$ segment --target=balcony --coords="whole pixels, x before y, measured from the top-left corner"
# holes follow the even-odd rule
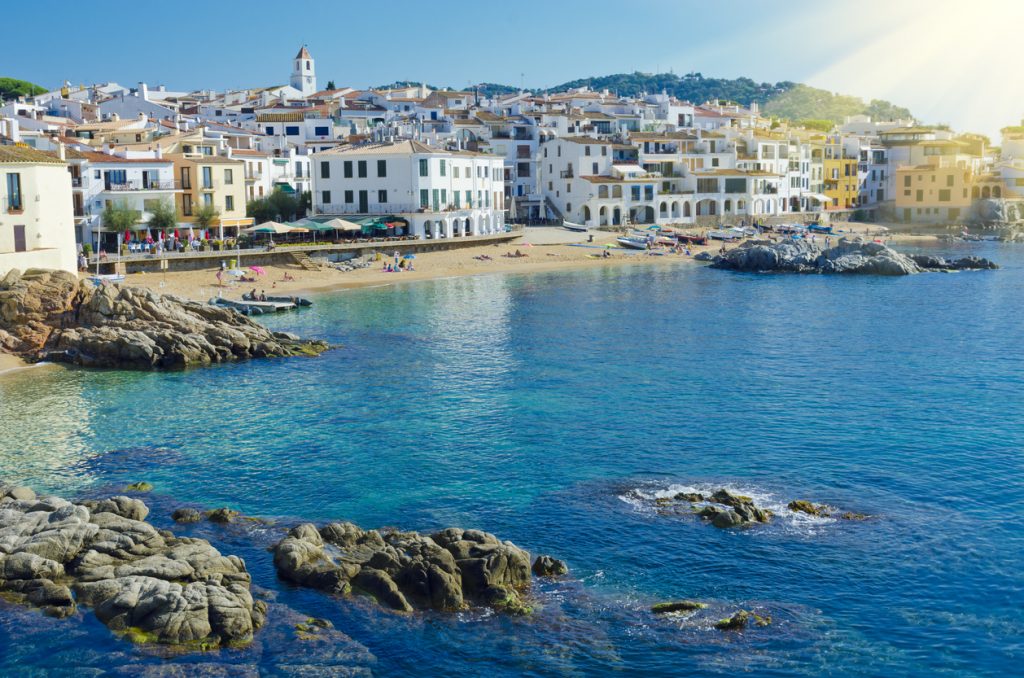
[[[71,179],[73,189],[74,188],[82,188],[82,176],[74,177],[74,175]]]
[[[478,207],[449,204],[447,205],[433,204],[423,206],[413,203],[382,203],[374,202],[367,204],[365,209],[361,209],[357,202],[351,203],[324,203],[316,206],[318,214],[331,215],[379,215],[421,213],[434,212],[454,212],[482,208]]]
[[[574,171],[570,169],[571,170],[564,170],[559,173],[560,178],[564,179],[569,178],[574,178]]]
[[[110,184],[105,186],[104,190],[110,192],[116,192],[163,191],[178,190],[180,187],[178,183],[174,181],[155,181],[143,182],[130,182],[119,184]]]

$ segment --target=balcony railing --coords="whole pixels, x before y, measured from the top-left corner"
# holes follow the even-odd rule
[[[174,181],[155,181],[143,182],[139,182],[130,182],[105,186],[104,190],[111,192],[148,191],[157,190],[175,190],[181,187]]]
[[[78,176],[79,177],[72,177],[71,180],[73,188],[82,188],[82,177]]]
[[[572,170],[564,170],[560,172],[560,178],[574,178],[574,171]]]
[[[358,203],[324,203],[316,206],[319,214],[346,215],[366,214],[370,215],[436,212],[451,212],[463,210],[480,209],[471,205],[436,205],[432,203],[426,206],[422,206],[414,203],[383,203],[373,202],[366,205],[366,209],[361,209]]]

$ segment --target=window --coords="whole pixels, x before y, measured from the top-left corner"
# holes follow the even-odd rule
[[[601,149],[601,155],[603,156],[607,156],[607,146],[602,146]]]
[[[206,166],[202,168],[202,186],[205,190],[213,187],[212,176],[212,167]]]
[[[325,126],[316,126],[314,129],[314,134],[317,136],[329,136],[330,134],[329,127]]]
[[[598,175],[599,171],[599,164],[595,162],[595,163],[592,164],[593,173],[594,175]]]
[[[225,198],[225,211],[234,211],[234,197],[228,194]]]
[[[719,158],[715,157],[711,159],[711,166],[714,167],[718,167],[719,165]]]
[[[910,187],[911,185],[911,176],[909,175],[905,175],[904,178],[904,186],[906,187]]]
[[[460,176],[460,167],[457,165],[453,165],[453,178],[458,179]]]
[[[453,191],[454,208],[460,209],[461,205],[460,192],[458,191]]]
[[[303,176],[303,166],[301,162],[297,161],[294,164],[295,177],[302,178]]]
[[[344,201],[346,204],[350,204],[354,203],[354,192],[351,190],[345,190],[344,193]]]
[[[322,191],[322,196],[321,200],[322,204],[330,204],[331,200],[331,191]]]
[[[299,130],[299,126],[286,126],[285,131],[286,135],[291,136],[297,136],[300,134]]]
[[[10,173],[6,175],[6,181],[8,200],[8,211],[18,211],[23,210],[23,206],[22,187],[19,173]]]
[[[330,178],[330,165],[329,161],[320,161],[320,168],[321,178]]]
[[[387,190],[378,190],[378,203],[384,204],[388,202],[387,197]]]
[[[352,178],[353,174],[353,165],[352,161],[344,161],[343,166],[343,174],[344,178]]]
[[[470,208],[472,207],[471,191],[467,190],[465,192],[465,198],[466,206]]]
[[[954,177],[953,175],[949,175],[945,178],[947,179],[946,184],[947,186],[952,187],[954,184]]]
[[[266,129],[266,135],[274,135],[275,131],[273,126],[268,126],[264,129]],[[190,152],[189,146],[188,148],[186,145],[185,149],[185,153]]]
[[[444,177],[445,175],[446,177],[446,162],[444,159],[440,159],[440,176]]]
[[[425,208],[429,206],[429,193],[428,189],[420,189],[420,207]]]
[[[591,154],[591,147],[588,145],[584,147],[585,149],[585,156],[590,156]]]
[[[923,190],[917,190],[916,193],[916,201],[918,202],[922,202],[923,200]]]
[[[213,205],[213,195],[210,193],[203,193],[203,200],[204,206],[208,206],[208,207]]]
[[[938,198],[940,202],[949,202],[951,199],[951,191],[948,189],[940,189]]]
[[[641,187],[638,185],[632,185],[631,188],[631,199],[634,201],[641,201]]]
[[[441,205],[442,207],[446,207],[448,203],[447,189],[441,189]]]
[[[746,178],[725,178],[725,193],[746,193]]]
[[[387,176],[387,161],[382,159],[377,161],[377,176],[382,178]]]
[[[367,178],[367,161],[362,160],[357,162],[357,169],[359,178]]]
[[[224,181],[225,185],[233,185],[233,169],[225,169],[224,174]]]
[[[421,158],[419,161],[419,177],[425,177],[429,176],[429,160],[425,158]]]

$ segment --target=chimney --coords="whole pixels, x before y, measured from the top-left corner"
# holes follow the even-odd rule
[[[228,146],[225,147],[226,154],[225,152],[225,157],[230,158],[231,160],[233,151],[232,147],[228,145]]]
[[[148,88],[145,82],[138,82],[137,96],[142,99],[148,101]]]
[[[59,159],[62,161],[66,161],[66,153],[65,144],[62,142],[58,142],[57,146],[58,146],[57,150]]]

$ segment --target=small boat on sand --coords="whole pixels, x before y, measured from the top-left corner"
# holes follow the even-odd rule
[[[729,241],[737,240],[743,237],[744,233],[731,229],[721,229],[717,230],[712,230],[707,232],[707,237],[714,240]]]
[[[677,234],[677,241],[681,244],[706,245],[708,241],[708,237],[699,235]]]
[[[616,239],[620,246],[631,249],[643,250],[647,250],[647,239],[633,236],[623,236]]]
[[[587,232],[588,228],[586,225],[573,223],[566,220],[564,220],[562,225],[565,229],[576,232]]]

